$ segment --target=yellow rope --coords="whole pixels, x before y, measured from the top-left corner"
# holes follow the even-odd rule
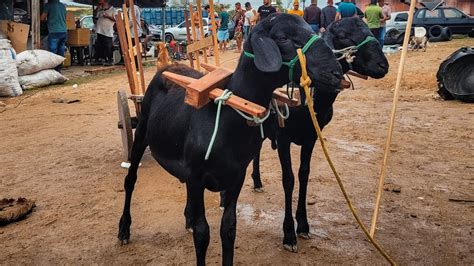
[[[371,236],[366,228],[363,224],[352,204],[346,192],[340,177],[336,170],[334,165],[330,157],[327,149],[324,142],[321,130],[317,121],[313,106],[313,102],[310,94],[309,85],[311,84],[311,80],[307,74],[306,65],[306,59],[300,48],[297,51],[299,59],[301,65],[302,73],[300,80],[300,86],[303,87],[306,95],[307,106],[311,115],[310,115],[315,129],[319,139],[325,156],[334,174],[345,199],[354,217],[366,236],[373,245],[381,254],[391,265],[396,265],[395,261],[393,261],[390,257],[378,244]]]

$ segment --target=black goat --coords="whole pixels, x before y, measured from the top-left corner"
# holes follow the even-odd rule
[[[234,245],[236,233],[236,204],[245,176],[245,170],[258,151],[262,141],[259,129],[255,127],[249,127],[244,119],[230,108],[222,107],[219,131],[208,161],[204,159],[214,125],[217,108],[215,104],[209,104],[198,110],[184,104],[184,91],[176,85],[163,79],[162,70],[198,78],[202,75],[189,67],[175,65],[164,68],[156,74],[149,86],[143,101],[141,114],[137,127],[131,155],[131,165],[125,180],[125,202],[123,214],[120,220],[118,238],[124,245],[129,241],[131,220],[130,207],[132,194],[137,177],[138,166],[146,147],[149,146],[153,156],[163,168],[186,184],[187,202],[185,210],[186,226],[192,229],[198,266],[204,264],[209,241],[209,226],[205,218],[204,190],[225,191],[224,209],[220,232],[222,243],[222,261],[224,265],[231,265],[233,261]],[[271,16],[259,23],[251,33],[244,47],[245,51],[255,54],[253,58],[241,55],[237,68],[225,88],[237,95],[262,106],[269,106],[273,90],[289,82],[288,67],[282,66],[282,62],[289,61],[296,56],[296,49],[305,45],[312,37],[311,28],[299,17],[286,15]],[[337,88],[342,76],[342,70],[331,50],[322,39],[317,39],[307,51],[307,66],[310,77],[324,88]],[[298,78],[302,69],[296,65],[294,77]]]
[[[294,186],[294,177],[291,164],[290,143],[301,145],[300,166],[298,174],[299,182],[299,194],[296,215],[297,227],[296,232],[301,238],[309,239],[309,226],[307,221],[306,204],[306,196],[311,156],[317,137],[311,119],[310,114],[305,105],[290,108],[290,115],[283,128],[278,128],[276,133],[268,132],[269,136],[274,135],[276,139],[279,157],[282,169],[283,183],[285,194],[285,216],[283,225],[284,235],[283,243],[286,250],[297,252],[297,243],[292,212],[292,194]],[[346,47],[358,45],[372,35],[367,26],[358,18],[347,18],[332,23],[322,37],[332,49],[342,49]],[[361,45],[355,55],[354,61],[350,65],[344,60],[340,60],[344,73],[351,69],[361,74],[376,78],[383,78],[388,71],[388,63],[377,41],[373,40]],[[333,104],[338,94],[337,90],[318,90],[317,85],[313,97],[316,116],[321,129],[331,121],[333,114]],[[262,187],[259,170],[259,152],[253,162],[253,168],[252,177],[254,181],[254,190],[259,191]],[[271,131],[272,126],[265,126],[265,132]],[[303,92],[301,92],[302,98],[301,102],[304,103],[305,99]],[[269,119],[267,123],[272,123],[275,119]]]

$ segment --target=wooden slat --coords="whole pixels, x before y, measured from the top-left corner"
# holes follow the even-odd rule
[[[205,38],[188,45],[187,47],[187,51],[189,52],[193,52],[209,47],[214,45],[213,40],[214,39],[210,36],[209,36]],[[202,64],[206,64],[205,63],[201,63],[201,65],[202,67]],[[204,50],[203,52],[205,52]]]
[[[132,75],[131,61],[129,56],[128,49],[128,43],[126,37],[126,32],[124,27],[123,14],[122,12],[117,12],[119,13],[115,16],[116,20],[117,30],[118,34],[123,57],[127,72],[127,75],[131,92],[133,94],[137,93],[136,92],[135,86],[136,88],[135,80]]]
[[[141,90],[138,82],[139,82],[136,74],[136,70],[135,57],[133,53],[132,46],[130,27],[129,21],[128,10],[128,9],[125,3],[124,3],[122,7],[123,13],[124,11],[123,16],[125,33],[128,49],[127,53],[130,59],[130,68],[131,72],[130,73],[135,85],[134,88],[135,91],[132,91],[132,94],[142,94]]]
[[[229,79],[233,73],[228,71],[220,68],[213,71],[199,79],[191,83],[187,86],[185,102],[199,109],[200,108],[209,102],[209,92],[213,89],[217,87],[224,87]]]
[[[185,8],[184,10],[184,14],[185,22],[187,43],[188,45],[191,44],[191,38],[189,24],[189,20],[190,20],[187,12]],[[193,54],[188,51],[185,52],[187,52],[191,68],[194,68],[194,60],[192,55]]]
[[[248,114],[259,117],[264,117],[266,113],[266,109],[263,107],[259,105],[244,99],[238,96],[234,95],[233,95],[226,101],[226,105],[228,105]],[[222,89],[216,88],[209,92],[209,97],[213,100],[222,95],[223,91]]]
[[[195,20],[192,3],[189,5],[190,15],[190,25],[193,38],[193,43],[194,43],[198,42],[196,33]],[[193,52],[190,54],[194,54],[195,59],[197,63],[196,66],[197,66],[197,70],[200,71],[200,63],[199,52],[195,52],[197,51]],[[190,44],[188,44],[187,48],[188,50],[188,48]]]
[[[273,98],[280,102],[285,103],[290,107],[295,107],[299,105],[299,103],[298,99],[292,98],[294,99],[289,99],[287,94],[281,92],[277,90],[276,89],[273,93]]]
[[[136,20],[134,4],[134,0],[128,0],[130,8],[131,7],[133,11],[134,12],[130,12],[132,19],[132,25],[133,27],[135,44],[137,48],[137,56],[136,54],[138,65],[138,69],[140,76],[140,90],[141,88],[140,94],[144,94],[146,90],[144,76],[142,60],[142,56],[141,55],[143,50],[140,48],[142,48],[140,44],[138,33],[138,25],[136,24]]]
[[[200,42],[204,41],[204,35],[205,37],[204,30],[202,22],[202,10],[201,0],[196,0],[197,12],[199,21],[200,39],[202,39],[198,42]],[[206,63],[208,62],[207,57],[207,49],[203,51],[203,56],[205,64]]]
[[[214,9],[214,5],[213,0],[209,0],[210,9],[211,17],[212,35],[213,40],[214,44],[214,57],[215,65],[219,66],[220,64],[219,58],[219,54],[217,38],[217,27],[214,14],[215,10]]]
[[[107,67],[100,67],[92,69],[87,69],[83,71],[86,73],[92,74],[96,74],[109,73],[118,70],[123,70],[123,67],[121,66],[109,66]]]
[[[165,78],[177,84],[183,88],[186,89],[188,85],[196,81],[197,79],[174,73],[167,71],[162,72],[162,74]]]

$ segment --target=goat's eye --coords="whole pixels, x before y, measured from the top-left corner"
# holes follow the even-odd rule
[[[281,42],[285,42],[289,40],[284,36],[280,37],[278,37],[278,41]]]

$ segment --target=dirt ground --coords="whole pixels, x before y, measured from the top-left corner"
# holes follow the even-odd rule
[[[8,109],[0,114],[0,162],[0,197],[23,197],[35,199],[37,207],[27,219],[0,228],[0,264],[195,264],[192,236],[184,228],[185,187],[166,172],[146,153],[142,162],[132,204],[132,229],[131,244],[119,247],[116,235],[124,199],[123,182],[126,171],[120,167],[122,158],[120,134],[117,125],[116,91],[120,88],[128,89],[126,74],[122,72],[93,78],[75,80],[64,85],[30,92],[18,98],[2,100]],[[388,168],[387,189],[384,193],[376,238],[398,263],[405,264],[474,265],[474,203],[474,105],[455,101],[446,102],[438,99],[435,75],[440,63],[457,48],[465,45],[474,46],[474,39],[459,39],[446,43],[433,44],[426,53],[409,51],[397,114]],[[261,164],[265,193],[254,193],[251,189],[250,168],[239,200],[235,263],[241,264],[383,264],[384,260],[363,236],[348,209],[319,146],[314,150],[308,194],[308,212],[312,235],[311,240],[299,240],[300,253],[290,253],[282,249],[283,194],[278,156],[265,141]],[[356,89],[343,91],[336,101],[334,119],[323,131],[332,155],[349,193],[365,223],[369,225],[374,203],[375,192],[384,146],[400,53],[390,55],[390,73],[382,80],[355,80]],[[206,192],[206,211],[211,230],[211,241],[207,256],[208,264],[220,264],[221,254],[219,231],[221,212],[218,206],[218,194]],[[235,66],[236,53],[229,52],[224,55],[226,67]],[[66,104],[52,102],[55,98],[80,99],[80,103]],[[293,145],[293,171],[297,172],[299,148]],[[146,80],[152,79],[154,68],[147,68]],[[472,203],[454,202],[449,199],[463,199]]]

